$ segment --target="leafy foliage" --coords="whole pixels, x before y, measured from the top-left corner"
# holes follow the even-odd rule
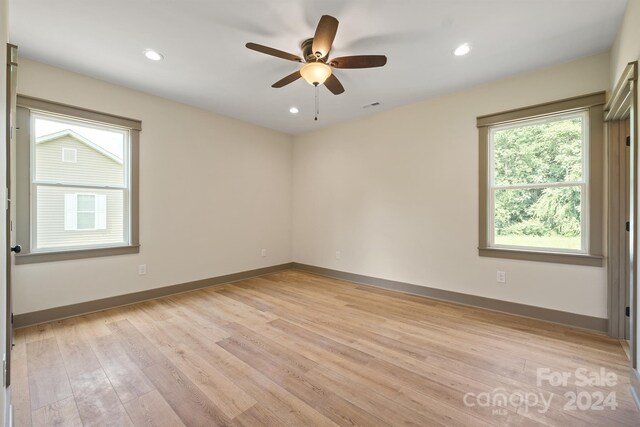
[[[582,159],[582,133],[583,119],[579,117],[571,117],[494,131],[493,138],[494,185],[520,185],[554,183],[577,183],[581,181],[583,172]],[[580,235],[581,199],[581,186],[577,184],[572,186],[560,187],[508,189],[495,189],[495,227],[497,235],[534,236],[559,236],[572,237]]]

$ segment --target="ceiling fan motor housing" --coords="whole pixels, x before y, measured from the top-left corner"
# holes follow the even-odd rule
[[[319,57],[312,51],[313,38],[305,39],[301,44],[301,49],[306,62],[326,62],[328,55],[326,55],[323,57]]]

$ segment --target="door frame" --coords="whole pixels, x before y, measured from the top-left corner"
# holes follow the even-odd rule
[[[640,378],[638,352],[640,334],[638,334],[639,320],[638,309],[639,305],[638,290],[638,250],[639,246],[638,235],[639,224],[638,199],[638,187],[640,180],[638,173],[638,96],[637,91],[638,69],[638,60],[628,64],[611,95],[611,99],[605,107],[605,120],[610,124],[608,133],[611,137],[614,121],[629,120],[629,174],[628,187],[629,207],[627,221],[629,220],[628,269],[629,305],[630,309],[629,330],[631,357],[630,376],[631,390],[637,405],[640,407]],[[620,291],[620,287],[616,290],[614,284],[609,280],[609,322],[615,321],[620,331],[620,316],[625,314],[626,309],[611,301],[614,291]],[[617,269],[623,261],[623,255],[614,251],[609,253],[609,270]],[[620,233],[610,233],[609,238],[609,246],[621,243]],[[609,169],[609,178],[620,179],[621,170]],[[619,218],[609,217],[610,231],[613,222],[617,222],[618,229],[621,225]],[[620,205],[620,200],[612,200],[610,195],[609,210],[614,203]],[[611,139],[610,150],[611,155]]]

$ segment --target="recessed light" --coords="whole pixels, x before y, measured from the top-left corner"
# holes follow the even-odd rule
[[[161,53],[151,49],[148,49],[144,51],[144,53],[145,57],[150,60],[155,61],[159,61],[165,58],[164,57]]]
[[[297,114],[299,113],[299,109],[297,107],[293,106],[289,109],[289,112],[292,114]]]
[[[457,56],[463,56],[469,53],[471,49],[471,47],[468,43],[464,43],[456,48],[453,53]]]

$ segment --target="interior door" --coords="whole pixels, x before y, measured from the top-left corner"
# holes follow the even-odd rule
[[[20,252],[20,246],[15,244],[15,229],[13,225],[15,216],[15,204],[12,200],[15,193],[15,148],[16,98],[17,68],[17,49],[15,45],[7,44],[7,122],[6,179],[8,191],[7,212],[5,223],[8,248],[6,262],[6,316],[6,336],[5,349],[6,359],[4,369],[5,387],[9,387],[11,379],[11,352],[13,340],[13,324],[11,274],[13,252]]]

